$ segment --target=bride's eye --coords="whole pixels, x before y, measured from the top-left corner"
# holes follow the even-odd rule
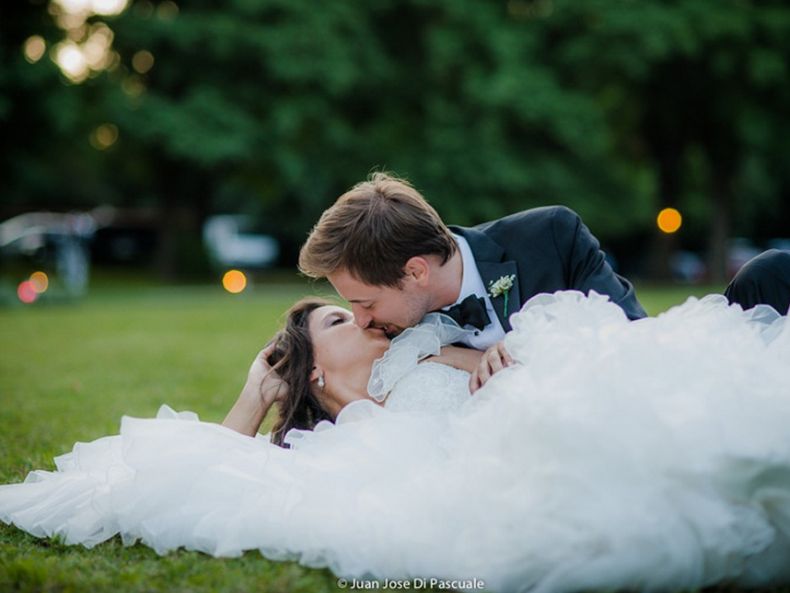
[[[332,326],[345,322],[345,319],[343,317],[339,316],[332,321],[330,325]]]

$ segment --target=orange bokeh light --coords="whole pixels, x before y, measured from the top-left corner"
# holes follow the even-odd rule
[[[44,292],[48,289],[49,280],[47,274],[41,271],[37,271],[32,273],[29,280],[31,284],[33,289],[36,293],[40,294]]]
[[[658,213],[657,220],[657,225],[662,232],[669,234],[674,233],[679,230],[682,224],[682,217],[679,211],[674,208],[665,208]]]
[[[22,282],[18,285],[17,294],[20,301],[26,304],[31,304],[39,297],[32,282],[28,280]]]
[[[224,274],[222,281],[223,286],[226,291],[236,294],[242,292],[246,287],[247,283],[247,279],[244,273],[238,270],[230,270]]]

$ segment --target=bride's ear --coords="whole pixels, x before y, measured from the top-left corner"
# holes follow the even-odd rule
[[[314,366],[309,376],[310,383],[315,383],[322,391],[325,383],[324,374],[323,370],[319,366]]]

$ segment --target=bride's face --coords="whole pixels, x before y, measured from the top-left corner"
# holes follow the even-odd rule
[[[308,324],[311,337],[315,364],[328,374],[337,374],[341,373],[351,376],[359,372],[369,374],[374,360],[382,356],[389,346],[389,340],[382,329],[371,328],[364,329],[355,324],[352,312],[337,306],[323,306],[314,310],[310,315]]]

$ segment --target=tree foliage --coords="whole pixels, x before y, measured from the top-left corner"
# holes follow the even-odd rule
[[[27,35],[40,34],[54,43],[61,34],[52,24],[45,4],[26,4],[11,21],[14,29],[2,37],[3,70],[0,76],[0,120],[16,132],[14,142],[5,141],[2,168],[9,203],[91,203],[150,204],[162,209],[167,228],[195,229],[202,216],[214,211],[246,211],[258,217],[269,230],[297,245],[323,209],[345,189],[375,168],[386,168],[411,179],[450,223],[470,224],[532,206],[560,202],[576,209],[600,237],[613,241],[652,234],[658,207],[673,204],[686,213],[688,234],[680,239],[697,249],[705,246],[698,237],[709,236],[708,250],[720,266],[724,241],[733,232],[761,237],[786,233],[790,210],[787,205],[788,63],[790,56],[790,9],[781,2],[734,0],[587,0],[510,0],[506,2],[474,2],[470,0],[341,0],[320,4],[307,0],[195,0],[181,4],[136,0],[119,17],[108,19],[120,64],[80,85],[62,85],[50,60],[26,64],[19,49]],[[86,140],[97,126],[109,122],[118,127],[120,139],[106,151],[95,151]],[[142,50],[154,55],[153,68],[136,73],[134,61]]]

